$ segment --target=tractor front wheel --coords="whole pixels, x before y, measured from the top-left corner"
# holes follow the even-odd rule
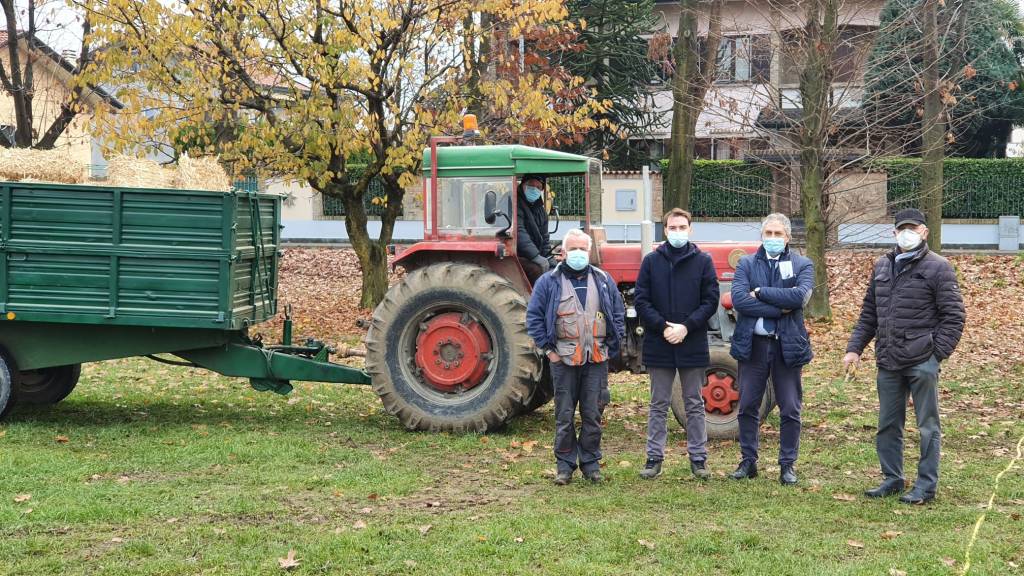
[[[20,402],[32,405],[48,405],[57,404],[68,396],[75,389],[81,374],[81,364],[66,365],[19,372],[18,377],[18,398]]]
[[[375,311],[366,339],[366,368],[372,379],[373,387],[388,412],[394,415],[410,430],[485,432],[502,427],[535,397],[533,389],[542,372],[542,362],[525,330],[526,299],[509,281],[485,268],[471,264],[450,262],[431,265],[409,272],[401,282],[391,288]]]
[[[707,369],[706,379],[701,392],[704,399],[705,407],[706,433],[709,439],[739,439],[738,415],[739,411],[739,394],[738,363],[729,353],[725,346],[712,346],[710,352],[710,364]],[[678,422],[685,428],[686,418],[685,409],[680,381],[676,377],[671,398],[671,408]],[[760,408],[760,421],[763,422],[774,406],[774,396],[770,380]]]

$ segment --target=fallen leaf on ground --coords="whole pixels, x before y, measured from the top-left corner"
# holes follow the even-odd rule
[[[618,464],[620,468],[628,468],[632,466],[631,462],[627,461],[620,461]]]
[[[369,507],[365,507],[361,509],[358,512],[362,514],[369,514],[373,512],[373,509]]]
[[[640,545],[651,550],[655,550],[655,543],[653,542],[648,541],[644,539],[638,539],[637,541],[639,545]]]
[[[64,435],[59,435],[55,437],[55,441],[59,443],[68,443],[69,441],[69,437]]]
[[[15,503],[20,503],[28,501],[32,498],[31,494],[19,494],[21,495],[17,495],[13,498]]]
[[[832,495],[834,499],[839,501],[850,502],[854,502],[858,499],[854,496],[849,494],[842,493]]]
[[[476,539],[479,542],[483,542],[487,541],[487,537],[483,535],[478,535]]]
[[[367,525],[363,520],[358,520],[352,525],[353,529],[359,530],[364,529],[368,526]]]
[[[417,566],[417,562],[413,560],[409,559],[404,561],[404,564],[409,567],[413,567]]]
[[[527,441],[522,443],[522,449],[527,453],[533,453],[534,448],[537,444],[537,441]]]
[[[848,539],[846,543],[851,547],[855,548],[862,549],[865,547],[864,543],[857,540],[852,539]]]
[[[952,558],[946,557],[942,557],[941,561],[944,565],[948,567],[952,567],[956,564],[956,560]]]
[[[177,518],[170,518],[166,520],[166,523],[170,524],[178,522],[179,519]]]
[[[907,576],[907,572],[905,571],[894,568],[891,568],[889,572],[889,576]]]
[[[904,533],[900,531],[895,531],[889,530],[881,533],[881,538],[888,540],[894,539]]]
[[[300,565],[301,561],[295,557],[296,552],[292,549],[290,549],[287,554],[286,558],[278,558],[277,560],[280,568],[284,570],[290,570],[295,568]]]
[[[119,537],[114,537],[109,541],[112,543],[122,543],[123,541],[123,539]]]
[[[380,496],[376,493],[371,493],[366,497],[370,500],[377,500],[379,497]]]
[[[428,524],[427,525],[423,525],[418,528],[419,531],[421,535],[425,535],[432,529],[432,525]]]
[[[522,543],[524,542],[524,538],[522,537],[517,537],[513,540],[517,543]]]

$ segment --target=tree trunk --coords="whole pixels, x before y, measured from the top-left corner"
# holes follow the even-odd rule
[[[664,208],[678,207],[690,210],[696,133],[696,125],[704,104],[706,94],[717,73],[717,55],[721,37],[721,0],[713,0],[708,9],[709,30],[702,59],[698,44],[700,4],[697,0],[680,0],[679,33],[672,53],[675,66],[672,82],[673,100],[673,112],[668,180],[664,192]]]
[[[370,309],[376,307],[383,299],[389,287],[387,252],[387,246],[392,242],[395,223],[401,212],[404,190],[396,174],[381,174],[379,165],[372,163],[358,180],[352,183],[343,164],[336,164],[338,178],[326,187],[317,188],[315,182],[309,182],[322,194],[340,199],[344,205],[347,235],[360,264],[362,276],[360,307]],[[378,239],[371,238],[368,231],[368,217],[363,200],[369,189],[370,182],[375,178],[382,178],[386,192],[386,201],[381,214],[381,230]]]
[[[806,227],[807,254],[815,266],[815,285],[811,298],[803,311],[808,318],[830,320],[831,314],[826,254],[827,240],[827,227],[823,205],[826,183],[825,152],[828,138],[829,108],[833,75],[832,65],[835,43],[838,33],[838,0],[805,0],[806,24],[803,50],[804,66],[800,76],[801,101],[803,105],[800,132],[801,184],[801,204]]]
[[[944,108],[940,91],[939,72],[939,45],[937,20],[938,0],[926,0],[923,4],[923,29],[924,33],[923,66],[924,114],[922,122],[922,153],[921,176],[924,212],[929,228],[928,244],[930,249],[937,253],[941,251],[941,236],[946,125]]]

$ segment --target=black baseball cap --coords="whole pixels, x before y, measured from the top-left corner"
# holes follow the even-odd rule
[[[924,215],[920,210],[913,208],[905,208],[896,213],[895,218],[895,227],[898,228],[903,225],[908,224],[922,225],[926,224],[926,219]]]
[[[546,176],[539,174],[528,174],[523,176],[521,181],[525,183],[527,181],[532,180],[536,180],[540,181],[542,186],[546,186]]]

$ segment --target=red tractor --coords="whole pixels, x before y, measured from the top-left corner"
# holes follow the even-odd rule
[[[516,188],[525,174],[581,177],[585,187],[583,227],[595,237],[594,262],[615,279],[626,302],[626,336],[620,357],[612,361],[611,370],[644,373],[641,350],[643,330],[633,306],[634,287],[642,257],[640,244],[605,243],[600,226],[601,162],[584,156],[517,145],[437,146],[441,142],[455,142],[455,138],[438,138],[424,152],[424,241],[398,250],[394,265],[405,268],[405,277],[391,288],[375,311],[367,336],[366,369],[385,408],[411,430],[462,431],[483,432],[500,428],[517,415],[533,411],[552,398],[551,383],[545,355],[536,349],[526,330],[525,317],[531,286],[516,256]],[[730,287],[734,268],[741,256],[757,251],[756,243],[699,243],[700,248],[713,256],[723,296],[717,313],[710,321],[711,359],[703,392],[709,437],[736,437],[739,394],[736,363],[727,352],[736,319],[731,306]],[[671,403],[675,416],[682,424],[685,414],[678,384]],[[762,417],[774,406],[769,392],[762,407]]]

